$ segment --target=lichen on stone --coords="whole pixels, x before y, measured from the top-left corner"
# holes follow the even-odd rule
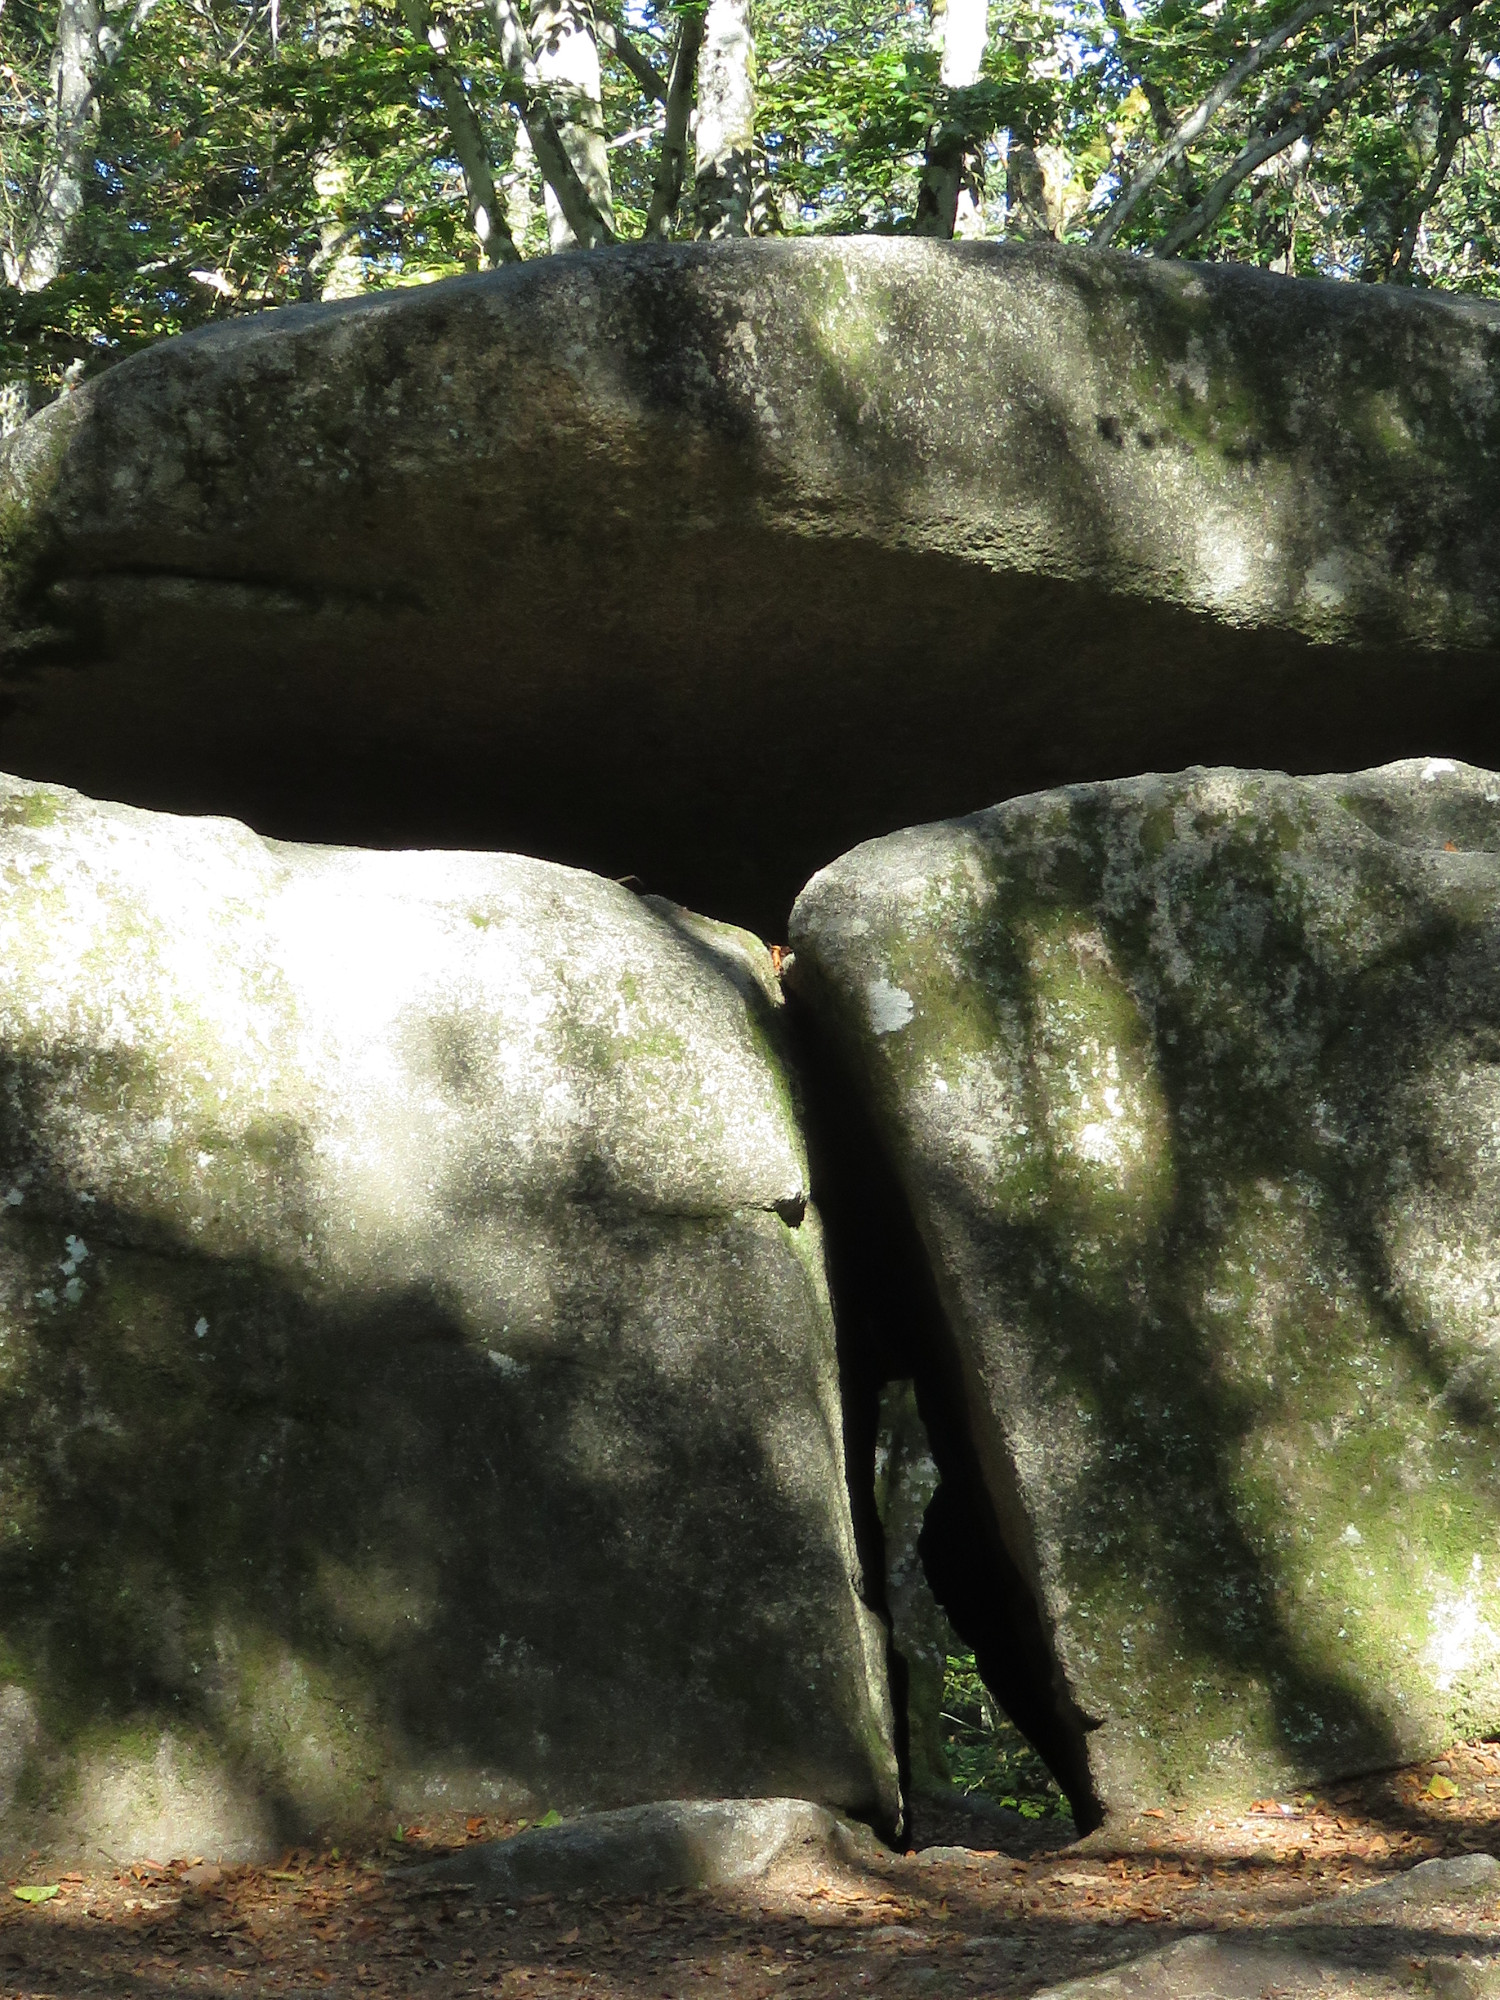
[[[799,975],[865,1085],[930,1254],[967,1388],[976,1446],[1024,1502],[1016,1559],[1031,1576],[1075,1707],[1100,1725],[1082,1739],[1099,1800],[1118,1809],[1169,1793],[1238,1795],[1393,1761],[1500,1722],[1500,1253],[1495,1250],[1495,1065],[1500,1055],[1500,785],[1485,772],[1430,759],[1339,779],[1213,770],[1070,788],[868,845],[813,879],[792,920]],[[861,1005],[872,976],[900,982],[914,1009],[901,1033],[872,1034]]]

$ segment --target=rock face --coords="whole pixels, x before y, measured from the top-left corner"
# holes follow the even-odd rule
[[[275,1841],[455,1808],[536,1810],[687,1794],[796,1793],[891,1824],[897,1807],[881,1628],[861,1602],[847,1496],[830,1305],[767,954],[753,939],[566,868],[504,856],[356,853],[269,844],[232,822],[175,821],[4,779],[0,815],[0,1848],[241,1855]]]
[[[288,310],[174,340],[122,363],[23,427],[0,456],[0,582],[8,644],[0,677],[0,766],[148,806],[233,813],[283,838],[515,848],[621,875],[775,934],[806,875],[855,840],[1043,785],[1202,761],[1336,769],[1434,747],[1500,763],[1493,689],[1500,624],[1500,321],[1473,302],[1040,247],[861,241],[659,247],[570,257],[353,303]]]
[[[1412,1942],[1420,1936],[1423,1955],[1419,1971],[1425,1990],[1448,2000],[1488,2000],[1500,1987],[1500,1971],[1491,1930],[1479,1928],[1500,1887],[1500,1864],[1489,1853],[1426,1861],[1385,1883],[1317,1903],[1271,1925],[1192,1936],[1113,1968],[1038,1992],[1035,2000],[1262,2000],[1270,1992],[1282,2000],[1406,2000],[1413,1990]]]
[[[1031,1592],[1050,1642],[1053,1714],[1073,1744],[1075,1802],[1121,1812],[1177,1794],[1234,1797],[1404,1759],[1500,1723],[1500,778],[1443,759],[1318,780],[1216,770],[1060,790],[865,845],[813,878],[794,909],[795,981],[868,1096],[932,1264],[994,1523]]]

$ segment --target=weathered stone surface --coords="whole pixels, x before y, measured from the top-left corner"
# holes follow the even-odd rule
[[[845,1481],[832,1325],[798,1122],[776,1046],[778,989],[757,941],[569,869],[507,856],[362,853],[271,845],[234,823],[171,820],[3,779],[0,816],[0,1846],[214,1855],[446,1808],[607,1806],[661,1794],[792,1791],[889,1822],[896,1803],[880,1629],[861,1602]]]
[[[1050,1636],[1055,1714],[1071,1731],[1074,1791],[1124,1810],[1173,1794],[1233,1796],[1398,1761],[1500,1721],[1500,778],[1442,759],[1317,780],[1212,769],[1053,792],[865,845],[812,879],[794,910],[795,980],[867,1092],[936,1274],[990,1505]]]
[[[493,1899],[536,1894],[643,1895],[681,1888],[717,1887],[752,1879],[785,1860],[851,1861],[884,1852],[866,1829],[847,1826],[824,1808],[799,1798],[664,1801],[584,1816],[552,1828],[528,1830],[504,1841],[481,1843],[405,1874],[407,1879],[468,1886]]]
[[[87,385],[8,441],[0,467],[6,624],[0,766],[148,806],[231,812],[286,838],[515,848],[624,875],[772,934],[808,873],[856,840],[1040,786],[1200,761],[1334,769],[1437,748],[1500,764],[1494,683],[1500,626],[1500,321],[1476,302],[1042,247],[851,241],[628,249],[238,322],[149,350]]]
[[[1266,1928],[1193,1936],[1108,1971],[1045,1990],[1036,2000],[1264,2000],[1273,1993],[1280,2000],[1407,2000],[1414,1994],[1437,1994],[1445,2000],[1489,2000],[1500,1991],[1500,1943],[1493,1926],[1495,1898],[1500,1888],[1500,1863],[1487,1853],[1423,1862],[1392,1882],[1328,1901]]]

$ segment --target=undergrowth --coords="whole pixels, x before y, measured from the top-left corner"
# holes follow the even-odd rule
[[[947,1656],[942,1719],[944,1750],[951,1781],[966,1794],[978,1793],[1031,1819],[1071,1816],[1067,1800],[1039,1754],[998,1706],[980,1678],[972,1652]]]

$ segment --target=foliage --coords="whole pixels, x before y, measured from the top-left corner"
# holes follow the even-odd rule
[[[942,85],[928,0],[756,0],[758,133],[752,227],[780,233],[910,230],[925,162],[938,132],[961,134],[979,197],[976,227],[991,235],[1050,233],[1081,245],[1104,229],[1120,248],[1239,258],[1300,274],[1436,285],[1489,295],[1500,289],[1500,0],[1460,10],[1439,0],[1327,0],[1250,73],[1121,220],[1120,194],[1228,68],[1289,19],[1289,0],[992,0],[981,81],[961,92]],[[63,273],[40,293],[0,287],[0,376],[24,375],[43,393],[144,343],[225,315],[320,297],[336,244],[350,245],[361,287],[417,283],[479,265],[459,157],[427,44],[398,0],[342,0],[341,34],[329,40],[330,0],[106,0],[93,154]],[[459,77],[524,255],[546,250],[541,184],[517,123],[524,94],[503,62],[493,0],[454,0],[432,13],[446,60]],[[11,0],[0,14],[0,229],[12,271],[35,207],[48,136],[48,71],[58,24],[57,0]],[[641,233],[662,154],[664,108],[618,55],[603,48],[604,110],[619,236]],[[679,36],[705,0],[597,0],[597,10],[665,77]],[[1246,149],[1300,119],[1308,128],[1241,172]],[[1225,172],[1240,174],[1218,211],[1196,228],[1204,197]],[[690,190],[667,224],[670,235],[694,230]]]
[[[1069,1804],[1040,1756],[997,1706],[979,1676],[972,1653],[948,1656],[944,1688],[944,1750],[953,1783],[967,1794],[976,1792],[1029,1818],[1071,1817]]]

